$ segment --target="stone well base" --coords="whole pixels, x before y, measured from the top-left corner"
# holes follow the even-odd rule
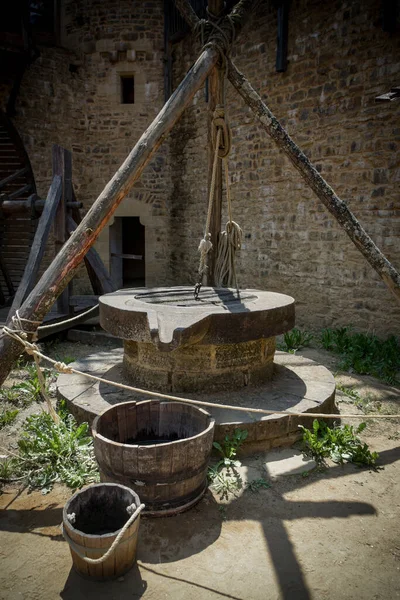
[[[251,386],[235,391],[221,391],[210,394],[200,393],[181,394],[191,398],[215,403],[276,410],[286,410],[298,413],[304,413],[304,417],[293,417],[289,415],[262,415],[255,413],[238,411],[221,408],[206,408],[216,420],[215,439],[220,440],[227,434],[231,435],[237,428],[247,429],[248,436],[244,450],[249,452],[281,446],[290,445],[299,438],[298,424],[310,426],[313,419],[306,416],[307,412],[324,413],[335,412],[335,384],[333,376],[326,368],[309,359],[281,352],[276,352],[272,379],[256,387]],[[130,400],[145,400],[150,396],[119,389],[110,385],[92,381],[82,376],[65,374],[61,374],[57,381],[58,396],[65,399],[71,411],[79,422],[86,421],[92,422],[95,417],[113,404]],[[93,354],[70,365],[71,366],[107,379],[130,384],[124,375],[122,363],[123,349],[115,349],[110,351]]]
[[[262,339],[240,343],[215,345],[209,344],[196,344],[180,347],[170,352],[160,351],[153,343],[141,343],[133,341],[124,341],[124,355],[123,364],[125,376],[133,385],[168,393],[185,392],[211,392],[223,390],[237,390],[251,384],[259,384],[271,379],[273,372],[273,362],[275,350],[275,337],[267,339]]]

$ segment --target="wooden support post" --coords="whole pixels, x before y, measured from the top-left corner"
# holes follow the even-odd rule
[[[224,101],[224,73],[220,68],[215,67],[209,76],[208,81],[208,165],[208,190],[207,199],[209,198],[210,192],[215,149],[214,149],[212,137],[212,123],[215,109],[217,105],[222,105]],[[212,213],[211,214],[210,231],[213,247],[209,254],[209,270],[207,276],[207,285],[214,285],[214,273],[217,256],[218,240],[221,229],[222,197],[222,161],[218,160],[215,183],[215,188]],[[224,0],[208,0],[208,14],[218,17],[222,12],[224,8]]]
[[[251,109],[262,126],[281,150],[283,150],[305,181],[335,218],[356,246],[379,275],[392,293],[400,302],[400,275],[376,245],[360,224],[355,216],[348,208],[345,202],[339,198],[302,151],[295,143],[242,73],[238,70],[229,57],[227,57],[227,75],[229,80]],[[198,24],[198,19],[187,0],[175,0],[177,7],[190,26],[193,29]]]
[[[228,76],[229,80],[251,109],[263,128],[275,142],[279,149],[283,150],[305,181],[345,231],[352,241],[370,264],[376,271],[400,303],[400,275],[376,245],[347,206],[345,202],[338,197],[307,157],[295,143],[282,126],[244,76],[235,66],[230,59],[227,59]]]
[[[115,291],[115,289],[108,272],[104,264],[96,250],[92,247],[88,251],[84,258],[85,263],[94,293],[98,295],[109,293]],[[67,230],[70,235],[76,230],[78,224],[75,221],[71,215],[67,215]],[[82,222],[80,218],[78,222]]]
[[[118,206],[140,176],[145,167],[168,134],[218,61],[219,53],[216,47],[211,43],[203,51],[198,59],[149,127],[145,131],[127,158],[104,189],[71,237],[65,244],[20,309],[20,316],[25,320],[25,330],[33,332],[37,330],[37,323],[29,322],[42,320],[64,288],[72,278],[88,250],[94,243],[100,232],[110,219]],[[4,333],[0,333],[0,386],[7,376],[14,362],[21,352],[21,345]],[[220,24],[228,33],[234,25],[236,35],[240,32],[257,0],[240,0],[231,13],[230,20]]]
[[[9,312],[9,320],[13,316],[34,286],[46,245],[62,195],[62,180],[60,176],[55,175],[49,190],[44,210],[39,221],[23,276],[19,285]]]
[[[219,58],[219,54],[216,48],[208,47],[204,51],[152,123],[143,134],[124,162],[107,185],[70,238],[44,274],[19,311],[22,318],[40,322],[50,309],[56,299],[73,276],[88,250],[94,243],[99,233],[110,219],[118,206],[140,176],[143,170],[196,93],[202,85]],[[0,337],[0,385],[7,376],[13,364],[22,351],[22,345],[1,332]],[[25,322],[25,331],[35,331],[38,326],[34,323]]]
[[[62,179],[62,197],[57,209],[54,221],[54,243],[55,255],[59,254],[66,240],[66,222],[67,212],[66,203],[72,201],[72,160],[71,153],[60,146],[55,144],[52,149],[53,169],[53,175],[59,175]],[[57,309],[60,314],[69,314],[69,295],[72,291],[70,286],[67,286],[62,292],[57,300]]]

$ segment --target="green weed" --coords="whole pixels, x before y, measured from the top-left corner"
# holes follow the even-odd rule
[[[246,485],[246,489],[253,493],[257,493],[262,489],[266,489],[271,487],[271,484],[262,478],[261,478],[250,481]]]
[[[21,391],[26,394],[30,402],[36,401],[37,402],[41,402],[43,399],[40,386],[37,370],[35,365],[29,365],[25,368],[28,372],[28,378],[20,383],[13,386],[14,389]],[[48,388],[48,384],[46,380],[48,373],[48,369],[42,369],[43,375],[45,379],[46,383],[46,391]]]
[[[43,493],[50,491],[54,483],[61,482],[74,490],[84,485],[98,480],[98,472],[93,450],[93,441],[89,434],[89,427],[86,422],[78,426],[72,415],[64,415],[60,422],[56,424],[48,413],[43,412],[27,418],[21,438],[18,442],[19,453],[17,458],[13,461],[13,476],[25,476],[30,488],[42,489]]]
[[[365,466],[374,467],[379,455],[375,452],[371,453],[367,444],[361,442],[357,435],[365,429],[366,424],[362,423],[355,429],[350,425],[328,427],[325,422],[314,419],[312,431],[300,425],[300,427],[303,431],[303,451],[305,455],[310,456],[320,465],[325,464],[325,459],[330,458],[335,462],[341,464],[345,462],[352,462],[360,466]]]
[[[3,409],[0,413],[0,430],[4,428],[7,425],[9,425],[13,423],[16,419],[19,412],[18,408],[13,410],[11,409]]]
[[[216,468],[225,467],[237,467],[241,465],[240,461],[236,460],[235,458],[239,449],[246,439],[248,435],[247,430],[242,430],[236,429],[232,437],[226,435],[221,445],[219,442],[213,442],[213,447],[217,449],[222,456],[222,460],[217,464]]]
[[[336,389],[340,391],[349,398],[357,401],[361,400],[361,398],[357,391],[354,390],[354,388],[351,388],[341,384],[337,383],[336,385]]]
[[[400,344],[395,336],[391,336],[383,341],[373,334],[353,333],[350,327],[343,327],[338,329],[324,329],[321,334],[320,341],[323,347],[327,350],[333,351],[341,356],[340,368],[344,370],[349,370],[361,374],[372,375],[385,382],[391,385],[399,384],[400,358]]]
[[[242,480],[236,468],[241,466],[241,462],[235,458],[239,449],[246,439],[248,435],[247,430],[241,430],[237,429],[232,436],[226,435],[222,443],[216,442],[213,443],[214,448],[221,454],[222,458],[217,464],[208,469],[208,478],[212,487],[219,494],[221,498],[227,498],[229,494],[237,491],[242,488],[243,484]]]
[[[10,481],[12,477],[12,475],[15,470],[15,460],[12,458],[6,457],[0,459],[0,481]]]
[[[293,328],[292,330],[284,334],[284,344],[280,346],[284,351],[293,352],[297,350],[302,347],[308,346],[313,338],[312,334],[301,330],[297,328]]]

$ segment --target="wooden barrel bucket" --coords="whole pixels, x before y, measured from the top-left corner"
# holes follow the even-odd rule
[[[140,519],[140,514],[135,518],[123,535],[120,542],[110,556],[103,562],[99,564],[89,564],[79,554],[91,559],[97,559],[104,555],[110,548],[119,533],[129,519],[132,512],[140,506],[140,501],[138,496],[134,491],[123,485],[107,483],[93,484],[87,488],[76,493],[69,499],[63,510],[63,536],[69,544],[74,568],[81,575],[92,579],[101,580],[117,578],[127,572],[133,565],[135,561]]]
[[[93,424],[94,450],[100,469],[101,481],[117,482],[128,486],[136,491],[146,506],[144,513],[150,516],[162,516],[181,512],[189,508],[199,501],[207,487],[207,470],[213,442],[215,421],[207,412],[192,405],[176,402],[149,400],[137,402],[127,402],[115,405],[96,418]]]

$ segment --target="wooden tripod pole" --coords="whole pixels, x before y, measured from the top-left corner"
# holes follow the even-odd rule
[[[400,303],[400,275],[367,233],[344,201],[340,199],[307,157],[296,144],[244,76],[228,57],[227,61],[228,79],[249,106],[263,128],[275,142],[279,149],[283,150],[289,159],[308,185],[334,217],[369,263],[375,270]]]
[[[238,70],[229,57],[226,58],[228,79],[251,109],[263,128],[275,142],[279,149],[283,150],[308,185],[338,222],[359,250],[381,278],[400,303],[400,275],[390,262],[375,244],[343,200],[339,198],[310,161],[292,139],[242,73]],[[197,27],[198,19],[187,0],[175,0],[177,7],[191,28]]]
[[[209,43],[198,59],[152,123],[143,134],[127,158],[104,189],[87,214],[45,272],[36,286],[18,310],[26,331],[34,331],[52,306],[57,298],[75,274],[81,261],[128,192],[139,178],[142,172],[154,154],[216,64],[220,54],[215,44]],[[13,364],[21,352],[20,344],[1,332],[0,337],[0,386],[7,376]],[[230,15],[236,33],[240,32],[257,0],[240,0]],[[222,25],[227,31],[231,30],[230,22]]]

